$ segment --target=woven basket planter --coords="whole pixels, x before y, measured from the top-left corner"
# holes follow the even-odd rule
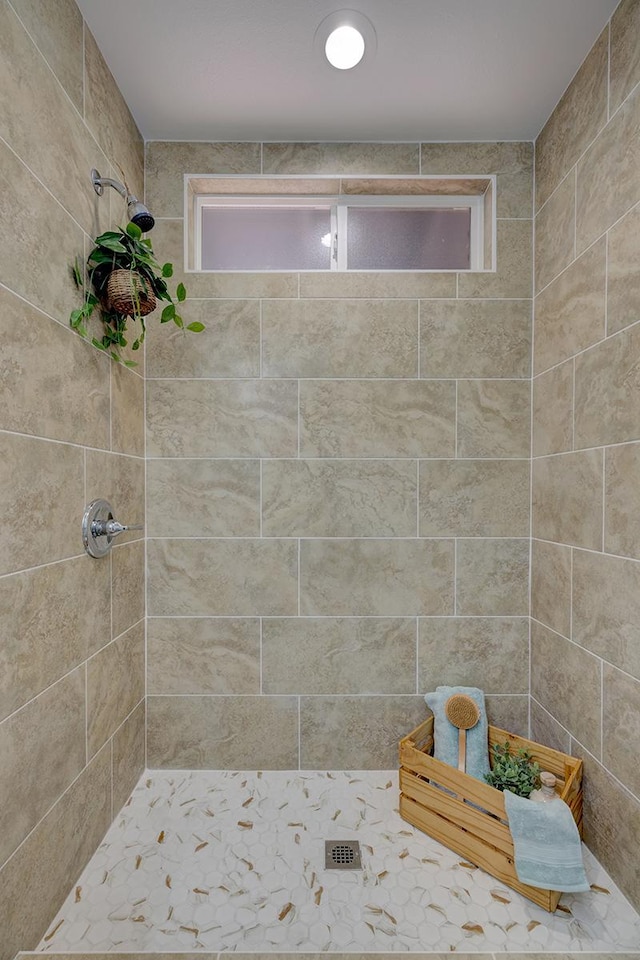
[[[124,269],[118,269],[111,272],[108,278],[106,290],[106,300],[109,308],[121,314],[129,316],[146,316],[156,308],[157,303],[155,294],[150,285],[145,279],[135,272]]]

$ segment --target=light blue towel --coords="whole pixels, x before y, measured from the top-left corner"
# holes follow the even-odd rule
[[[477,705],[480,713],[480,718],[476,726],[467,731],[466,760],[466,773],[481,780],[490,772],[488,745],[488,726],[483,691],[477,688],[460,686],[455,687],[439,686],[435,692],[426,694],[424,698],[434,715],[434,757],[439,760],[457,768],[458,764],[458,749],[459,731],[446,717],[445,704],[453,694],[465,694],[471,697]]]
[[[506,811],[514,844],[514,862],[518,879],[523,883],[543,889],[565,892],[587,892],[590,888],[583,866],[580,836],[571,812],[566,803],[559,798],[545,803],[529,800],[505,790],[504,795]]]

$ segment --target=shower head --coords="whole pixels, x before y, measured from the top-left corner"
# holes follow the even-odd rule
[[[129,220],[135,224],[143,232],[147,232],[151,230],[155,223],[154,217],[150,213],[147,207],[134,196],[128,192],[128,189],[120,182],[110,178],[102,177],[96,169],[91,170],[91,180],[98,197],[103,195],[105,185],[113,187],[126,201]]]

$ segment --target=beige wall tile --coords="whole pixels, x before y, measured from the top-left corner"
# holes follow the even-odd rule
[[[640,416],[640,326],[634,326],[600,344],[576,358],[575,373],[575,448],[625,442],[638,439],[638,424]]]
[[[605,335],[606,293],[606,242],[604,238],[595,244],[564,271],[536,298],[535,307],[534,372],[540,372],[572,356],[602,339]]]
[[[533,539],[531,561],[531,616],[566,637],[570,639],[571,621],[571,548],[563,545]]]
[[[614,112],[640,80],[640,49],[637,41],[640,34],[640,8],[636,0],[622,0],[612,16],[610,27],[611,31],[610,48],[610,112]]]
[[[110,605],[111,589],[108,563],[98,564],[85,557],[40,567],[33,570],[0,579],[0,721],[75,667],[110,640]]]
[[[165,697],[151,696],[148,702],[148,763],[151,768],[204,769],[298,769],[298,705],[296,697],[238,697],[179,696]]]
[[[530,375],[531,334],[531,301],[495,300],[476,301],[468,300],[443,300],[439,301],[422,301],[420,305],[420,376],[428,378],[454,377],[525,378]]]
[[[490,724],[504,730],[522,737],[528,737],[529,729],[529,697],[525,695],[488,695],[486,699],[487,716]]]
[[[421,143],[421,174],[497,174],[497,216],[503,218],[524,218],[532,216],[533,146],[530,142],[456,142],[452,143]]]
[[[263,143],[263,174],[297,174],[362,175],[373,176],[379,174],[419,174],[419,145],[415,143],[314,143],[310,142],[294,143],[273,143]]]
[[[83,768],[85,761],[85,682],[84,667],[80,667],[57,683],[3,723],[0,727],[0,758],[3,775],[0,785],[0,863],[4,863],[57,799]]]
[[[469,458],[528,458],[530,454],[530,381],[486,380],[459,381],[457,387],[457,456]]]
[[[640,472],[640,444],[629,444],[605,449],[605,541],[604,548],[608,553],[640,558],[640,489],[638,483]]]
[[[526,694],[528,690],[529,626],[527,617],[490,618],[436,618],[419,619],[418,690],[422,692],[435,689],[439,685],[471,685],[480,687],[488,694]]]
[[[35,949],[80,874],[105,834],[111,820],[111,751],[107,746],[87,767],[0,873],[0,915],[4,920],[0,959],[10,960],[19,949]]]
[[[640,792],[640,767],[637,762],[638,758],[637,745],[640,732],[640,682],[630,677],[616,668],[604,662],[603,667],[603,735],[604,759],[609,770],[637,796]]]
[[[607,333],[612,334],[637,321],[640,317],[640,206],[637,206],[611,228],[608,235],[607,288]]]
[[[559,273],[573,261],[576,253],[575,244],[575,200],[576,188],[575,171],[571,171],[562,181],[537,214],[535,222],[535,279],[534,288],[536,292],[548,285]]]
[[[531,697],[531,739],[537,742],[567,754],[571,752],[571,736],[535,699]]]
[[[418,372],[418,305],[417,301],[353,300],[302,300],[264,301],[262,309],[262,374],[266,377],[416,377]]]
[[[314,272],[304,272],[300,274],[300,294],[302,298],[329,297],[368,298],[379,297],[390,298],[436,298],[456,296],[456,275],[453,273],[394,271],[374,273],[376,272]]]
[[[540,704],[582,743],[599,756],[601,748],[601,662],[581,648],[533,621],[531,627],[531,693]],[[569,677],[574,682],[566,682]]]
[[[213,143],[152,141],[146,143],[145,172],[146,202],[156,217],[182,217],[184,210],[184,174],[260,174],[260,143],[218,142]]]
[[[0,512],[3,534],[0,544],[0,573],[7,573],[79,554],[81,550],[80,529],[79,525],[84,507],[83,454],[81,448],[9,434],[0,434]],[[47,522],[33,523],[33,509],[37,504],[38,516]]]
[[[640,680],[640,567],[635,561],[580,551],[574,551],[573,570],[573,637],[576,642]]]
[[[578,253],[583,250],[628,211],[640,198],[640,91],[636,90],[613,117],[579,162],[577,170],[576,221],[576,240]]]
[[[146,732],[145,727],[145,704],[144,699],[131,715],[118,729],[114,734],[112,743],[113,755],[113,783],[112,814],[114,818],[129,798],[145,767]]]
[[[449,614],[453,613],[453,541],[415,540],[309,540],[301,542],[300,565],[300,604],[303,615],[405,616]]]
[[[112,575],[112,630],[114,639],[142,619],[145,614],[145,542],[140,540],[136,542],[114,546],[111,553]]]
[[[148,610],[150,616],[174,616],[183,614],[193,616],[288,616],[297,614],[297,571],[298,551],[297,542],[284,540],[153,540],[148,542],[149,595]]]
[[[528,584],[529,580],[529,541],[522,539],[463,539],[456,542],[456,613],[465,616],[526,616],[529,612]]]
[[[602,513],[603,507],[602,450],[591,450],[539,459],[533,462],[532,519],[533,536],[543,540],[549,540],[598,550],[602,550]]]
[[[392,619],[324,618],[264,619],[262,627],[262,679],[264,693],[271,694],[414,694],[416,689],[416,620],[412,618]]]
[[[148,504],[147,534],[152,537],[205,537],[260,536],[260,463],[256,460],[205,460],[175,459],[171,460],[150,460],[147,464]]]
[[[453,456],[454,450],[455,386],[453,382],[397,381],[376,382],[372,381],[305,381],[300,384],[300,400],[301,420],[300,435],[302,456],[341,457],[412,457]]]
[[[59,0],[55,5],[43,7],[39,0],[12,0],[12,5],[33,40],[78,110],[82,112],[83,88],[83,18],[74,0]]]
[[[415,462],[407,460],[343,460],[339,461],[305,460],[274,460],[262,462],[263,536],[323,537],[407,537],[416,535],[417,470]]]
[[[497,220],[496,273],[471,272],[458,274],[458,293],[459,297],[500,298],[528,298],[532,296],[532,244],[533,222],[529,220]]]
[[[169,618],[165,619],[153,617],[148,620],[147,654],[148,694],[260,694],[260,623],[258,619]]]
[[[297,383],[293,381],[164,381],[147,382],[147,455],[151,457],[288,457],[297,455]]]
[[[427,711],[423,698],[419,696],[354,696],[301,697],[300,708],[300,769],[356,769],[388,769],[397,767],[398,741],[427,717]],[[357,736],[357,731],[366,731],[366,737]]]
[[[536,206],[540,207],[548,198],[562,178],[581,155],[607,121],[608,73],[608,29],[605,28],[567,89],[536,141],[535,160]]]
[[[574,743],[574,754],[583,757],[584,764],[584,839],[589,848],[636,908],[640,908],[640,883],[636,858],[620,854],[626,851],[636,850],[640,841],[640,802],[623,788],[592,755]]]
[[[533,410],[532,419],[533,437],[532,448],[534,457],[569,451],[573,448],[573,383],[574,379],[573,360],[570,360],[533,379]]]
[[[106,647],[87,662],[87,743],[89,756],[93,756],[112,735],[145,695],[145,632],[144,623],[140,623]]]
[[[130,189],[140,198],[144,196],[144,149],[142,139],[131,114],[100,51],[90,30],[85,26],[84,42],[85,62],[84,105],[86,122],[110,160],[122,168]]]
[[[474,537],[529,536],[529,465],[525,460],[481,461],[432,460],[420,462],[420,484],[419,535],[425,537]]]
[[[86,498],[88,502],[97,498],[107,499],[114,509],[115,517],[125,524],[145,523],[145,463],[143,459],[93,450],[86,450]],[[120,534],[116,542],[120,545],[131,540],[144,538],[144,530]]]
[[[118,452],[138,456],[145,456],[144,433],[144,378],[120,364],[112,362],[111,367],[111,427],[112,449]]]
[[[197,334],[185,333],[173,324],[165,325],[151,324],[147,341],[146,377],[212,377],[216,378],[255,377],[260,376],[260,305],[258,300],[188,300],[182,305],[181,314],[185,323],[202,322],[206,329]]]
[[[67,265],[71,265],[77,256],[83,256],[83,237],[80,227],[74,224],[62,208],[21,163],[4,143],[0,143],[0,226],[4,235],[11,237],[11,243],[4,243],[0,248],[0,275],[4,284],[33,304],[55,318],[67,323],[70,311],[79,305],[79,297]]]

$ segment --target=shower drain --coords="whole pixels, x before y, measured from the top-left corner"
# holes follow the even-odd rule
[[[353,841],[335,840],[333,841],[325,841],[325,869],[362,869],[360,845],[359,841]]]

